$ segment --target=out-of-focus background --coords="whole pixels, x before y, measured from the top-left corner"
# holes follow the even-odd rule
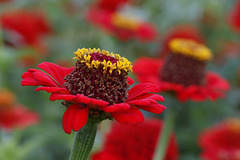
[[[73,52],[80,48],[101,48],[121,55],[133,62],[142,56],[159,58],[168,53],[166,48],[168,40],[175,37],[192,38],[204,44],[210,48],[214,56],[207,66],[207,70],[215,71],[227,80],[232,88],[226,93],[226,97],[215,101],[192,102],[191,100],[184,103],[178,102],[177,98],[170,98],[166,93],[164,106],[168,107],[169,101],[177,107],[184,107],[175,124],[174,130],[178,146],[179,160],[198,160],[202,151],[199,145],[199,135],[206,129],[230,118],[239,118],[240,108],[240,2],[236,0],[201,0],[197,1],[181,0],[117,0],[113,1],[109,0],[0,0],[0,111],[15,106],[24,108],[13,114],[0,115],[0,160],[64,160],[68,158],[73,140],[75,134],[67,135],[62,128],[62,118],[65,108],[60,101],[50,101],[48,93],[34,91],[35,87],[21,87],[21,75],[30,68],[35,68],[40,63],[46,61],[55,63],[62,66],[69,67],[74,66]],[[107,121],[100,125],[93,151],[101,150],[105,135],[110,129],[111,121]],[[109,18],[109,15],[120,13],[129,18],[126,22],[120,18]],[[162,118],[163,116],[144,113],[148,117]],[[142,26],[141,30],[135,31],[136,24]],[[129,75],[134,78],[134,74]],[[15,114],[19,117],[15,119]]]

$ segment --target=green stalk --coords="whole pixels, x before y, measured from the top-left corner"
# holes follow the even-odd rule
[[[171,109],[169,109],[166,114],[163,128],[160,134],[161,134],[158,139],[157,146],[156,146],[153,158],[153,160],[164,160],[166,154],[167,146],[168,148],[169,139],[172,129],[173,129],[174,119],[175,116],[174,113],[172,113]]]
[[[90,120],[88,120],[87,124],[80,130],[77,132],[76,132],[74,141],[69,159],[70,160],[87,160],[89,156],[94,143],[95,137],[96,135],[98,122]]]

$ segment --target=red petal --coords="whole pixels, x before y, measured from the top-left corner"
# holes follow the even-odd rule
[[[135,82],[134,81],[131,77],[128,77],[127,80],[128,80],[128,84],[131,85]]]
[[[157,114],[159,114],[163,112],[164,109],[165,111],[166,107],[164,105],[160,104],[153,104],[149,105],[145,105],[147,106],[141,105],[137,106],[139,105],[135,106],[140,109],[144,109],[143,110]]]
[[[101,106],[105,106],[109,104],[108,102],[102,100],[98,100],[93,98],[89,98],[85,96],[80,94],[74,95],[62,93],[53,93],[51,94],[49,99],[52,101],[59,100],[63,100],[70,101],[75,103],[79,103],[90,104],[91,106],[95,106],[97,107]]]
[[[230,85],[229,85],[228,81],[227,81],[219,75],[216,73],[212,72],[208,72],[206,76],[207,80],[207,85],[218,90],[221,90],[226,91],[230,89]]]
[[[64,78],[67,74],[71,73],[72,69],[73,68],[67,68],[61,67],[55,64],[47,62],[44,62],[40,64],[37,66],[45,71],[51,76],[52,76],[62,87],[64,82]]]
[[[137,31],[137,36],[140,40],[144,42],[153,40],[156,36],[157,35],[157,31],[155,27],[149,23],[145,23],[147,22],[143,23],[139,26],[139,27]]]
[[[51,101],[59,100],[63,100],[70,101],[78,98],[77,97],[76,95],[65,94],[57,93],[52,93],[49,98]]]
[[[139,78],[143,80],[149,76],[154,77],[152,78],[156,77],[158,79],[160,71],[159,71],[161,68],[163,64],[163,59],[150,58],[144,57],[142,58],[140,58],[134,62],[133,66],[133,70],[135,74],[136,74],[138,79],[140,79]],[[143,81],[146,82],[148,81]],[[141,82],[143,82],[142,80]]]
[[[77,105],[75,105],[79,107],[75,107],[74,112],[72,119],[72,127],[74,131],[78,131],[79,130],[87,123],[88,119],[89,107],[81,108]]]
[[[121,123],[129,123],[127,122],[135,124],[138,123],[143,123],[144,121],[144,117],[139,109],[138,109],[134,107],[129,108],[131,109],[121,112],[115,112],[111,113],[111,114],[115,120]]]
[[[33,73],[34,79],[39,82],[42,86],[46,86],[57,87],[58,85],[52,78],[45,73],[41,71],[37,71]]]
[[[66,133],[69,134],[71,133],[71,129],[75,130],[73,131],[77,131],[79,130],[86,124],[88,120],[88,116],[89,108],[87,107],[83,108],[82,106],[75,104],[71,104],[67,109],[64,114],[62,122],[63,128]]]
[[[125,102],[133,103],[135,101],[145,100],[152,99],[157,101],[161,101],[164,102],[164,97],[163,96],[151,93],[147,93],[143,94],[134,98],[130,99],[128,98]]]
[[[57,93],[69,94],[69,92],[66,88],[54,87],[39,87],[34,90],[39,91],[47,91],[48,93],[59,92]]]
[[[33,73],[36,71],[39,71],[35,69],[28,69],[28,71],[24,73],[23,72],[22,79],[23,79],[21,83],[22,86],[36,86],[41,85],[39,82],[34,79]]]
[[[121,110],[125,110],[130,109],[130,106],[128,104],[124,103],[119,103],[121,104],[116,104],[108,106],[103,107],[103,110],[106,112],[115,112]]]
[[[90,103],[92,105],[101,106],[105,106],[109,104],[108,102],[102,100],[98,100],[94,98],[89,98],[81,94],[77,94],[77,99],[79,104],[81,102],[82,103],[89,104]]]
[[[149,92],[155,92],[155,93],[159,92],[159,87],[157,85],[149,83],[142,83],[137,85],[136,85],[132,88],[130,89],[129,94],[128,100],[129,99],[131,99],[136,98],[136,97]]]

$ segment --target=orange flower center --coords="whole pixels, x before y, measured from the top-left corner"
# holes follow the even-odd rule
[[[118,13],[114,14],[112,16],[112,21],[113,25],[115,25],[117,27],[129,30],[136,30],[139,26],[140,25],[140,21],[137,19],[133,17],[126,16]]]
[[[5,90],[0,90],[0,110],[11,108],[15,102],[15,96],[12,92]]]
[[[234,118],[236,119],[230,119],[226,121],[228,122],[226,122],[229,129],[235,132],[240,134],[240,119]]]

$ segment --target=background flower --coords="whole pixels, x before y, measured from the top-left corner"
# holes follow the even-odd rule
[[[18,46],[28,45],[41,49],[42,46],[43,48],[42,39],[41,41],[42,36],[50,33],[51,31],[49,24],[45,15],[40,11],[16,10],[12,10],[14,11],[7,11],[2,13],[0,17],[0,19],[4,33],[6,42],[12,45],[20,47]]]
[[[144,160],[151,160],[153,156],[154,150],[163,126],[163,122],[159,120],[155,119],[147,119],[143,124],[133,125],[132,124],[124,125],[115,123],[114,122],[110,132],[106,136],[104,144],[103,149],[92,156],[92,160],[102,160],[106,159],[129,160],[135,159]],[[168,146],[166,155],[164,160],[178,160],[178,148],[176,140],[174,134],[171,134]]]
[[[233,29],[234,31],[239,32],[240,30],[240,1],[238,0],[235,2],[235,3],[229,16],[229,23]]]
[[[12,130],[18,128],[24,128],[28,126],[36,124],[39,120],[39,116],[37,113],[30,111],[25,107],[15,102],[15,95],[9,91],[5,90],[0,90],[0,127],[5,129],[8,130]]]
[[[240,121],[237,119],[228,119],[221,123],[206,130],[202,132],[199,138],[199,144],[203,151],[201,155],[202,158],[208,160],[221,160],[219,159],[226,160],[230,160],[239,159],[240,147]]]

